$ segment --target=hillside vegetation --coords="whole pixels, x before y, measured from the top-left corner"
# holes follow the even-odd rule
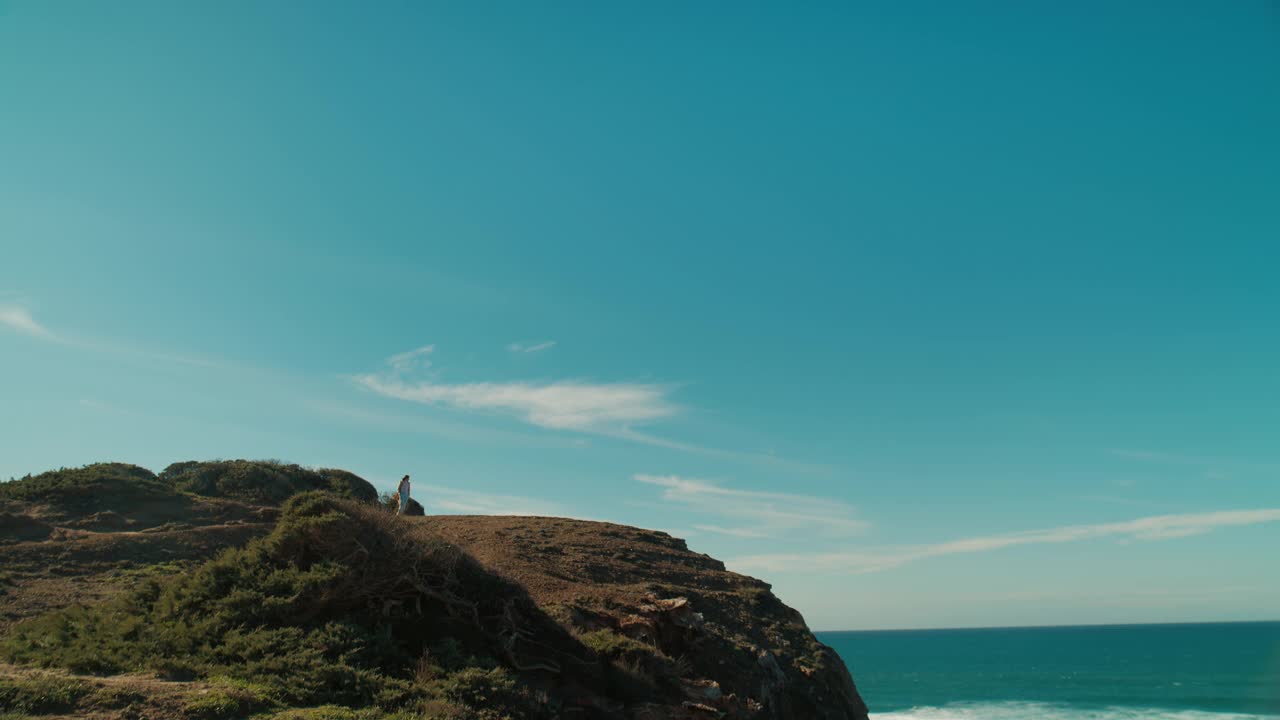
[[[45,536],[34,540],[0,532],[0,660],[0,714],[120,718],[433,718],[459,720],[590,718],[661,720],[727,718],[863,720],[866,712],[840,659],[814,639],[796,613],[778,602],[761,582],[726,572],[720,564],[662,533],[558,518],[397,517],[386,509],[369,483],[350,473],[266,462],[176,463],[157,475],[133,465],[103,464],[47,473],[0,485],[0,503],[11,528],[45,527]]]
[[[587,654],[538,611],[518,587],[488,573],[451,544],[414,536],[411,527],[376,507],[313,491],[289,498],[272,533],[167,580],[147,579],[135,590],[95,607],[65,609],[18,626],[0,645],[0,653],[11,662],[106,674],[148,670],[179,679],[227,678],[236,682],[239,711],[330,704],[463,715],[460,703],[483,696],[486,706],[476,717],[503,717],[519,704],[522,718],[538,715],[532,694],[519,687],[501,665],[521,666],[519,633],[535,632],[585,663]]]
[[[145,468],[125,463],[99,463],[77,468],[64,468],[0,484],[0,534],[23,525],[29,535],[32,523],[21,518],[37,516],[40,524],[67,526],[84,529],[142,529],[166,523],[188,520],[193,512],[242,509],[246,507],[274,506],[303,491],[321,490],[364,502],[376,501],[378,492],[368,481],[344,470],[314,469],[272,461],[222,461],[174,463],[157,475]]]

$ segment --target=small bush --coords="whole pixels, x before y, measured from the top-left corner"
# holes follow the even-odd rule
[[[148,699],[146,695],[129,688],[108,686],[97,689],[86,701],[94,708],[117,709],[125,708],[138,703],[143,703]]]
[[[230,720],[246,717],[254,708],[254,704],[235,694],[221,689],[213,689],[189,698],[183,706],[183,716],[195,720]]]
[[[477,720],[481,717],[475,710],[452,701],[437,698],[424,701],[417,707],[415,715],[422,720]]]
[[[631,638],[608,629],[602,629],[584,634],[579,637],[582,643],[599,654],[609,657],[615,657],[628,653],[640,652],[646,654],[652,654],[654,651],[652,647]]]
[[[519,703],[523,699],[517,691],[515,681],[505,669],[497,668],[486,670],[478,668],[467,668],[451,675],[435,684],[432,691],[445,699],[476,707],[500,707]]]
[[[735,592],[753,606],[761,605],[769,600],[771,593],[770,588],[765,585],[742,585]]]

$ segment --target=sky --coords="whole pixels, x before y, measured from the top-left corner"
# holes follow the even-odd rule
[[[840,629],[1275,619],[1280,605],[1280,325],[1280,7],[1273,2],[403,3],[0,2],[0,478],[110,459],[156,469],[186,459],[265,458],[350,469],[387,490],[406,472],[429,512],[565,515],[662,529],[772,586],[817,629]]]

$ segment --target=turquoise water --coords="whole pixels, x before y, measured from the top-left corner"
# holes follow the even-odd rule
[[[1025,718],[1064,720],[1138,720],[1168,718],[1187,720],[1245,720],[1262,717],[1280,719],[1280,623],[1242,623],[817,633],[821,640],[836,649],[849,666],[874,720],[1021,720]]]

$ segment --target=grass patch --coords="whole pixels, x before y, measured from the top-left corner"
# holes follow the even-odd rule
[[[134,582],[150,579],[159,579],[177,575],[189,569],[195,564],[191,561],[167,561],[120,569],[113,574],[117,580],[126,580]]]
[[[256,715],[254,720],[423,720],[422,716],[415,713],[404,713],[400,712],[388,713],[380,710],[368,708],[356,709],[332,705],[284,710],[269,714]],[[432,716],[426,716],[427,720],[431,720]]]
[[[93,688],[83,681],[46,674],[38,674],[25,677],[0,677],[0,712],[32,714],[44,714],[68,712],[74,709],[81,699],[93,692]]]
[[[629,653],[637,653],[652,654],[655,650],[650,646],[631,638],[608,629],[601,629],[578,636],[581,642],[599,654],[609,657],[616,657]]]
[[[770,586],[765,585],[748,584],[739,586],[734,592],[745,598],[759,600],[768,596],[771,592]]]
[[[137,704],[145,704],[148,698],[145,694],[129,688],[108,686],[97,688],[82,704],[88,704],[94,708],[105,709],[122,709]]]
[[[235,692],[222,689],[211,689],[192,696],[183,704],[183,717],[199,720],[230,720],[246,717],[261,706],[252,699]]]

